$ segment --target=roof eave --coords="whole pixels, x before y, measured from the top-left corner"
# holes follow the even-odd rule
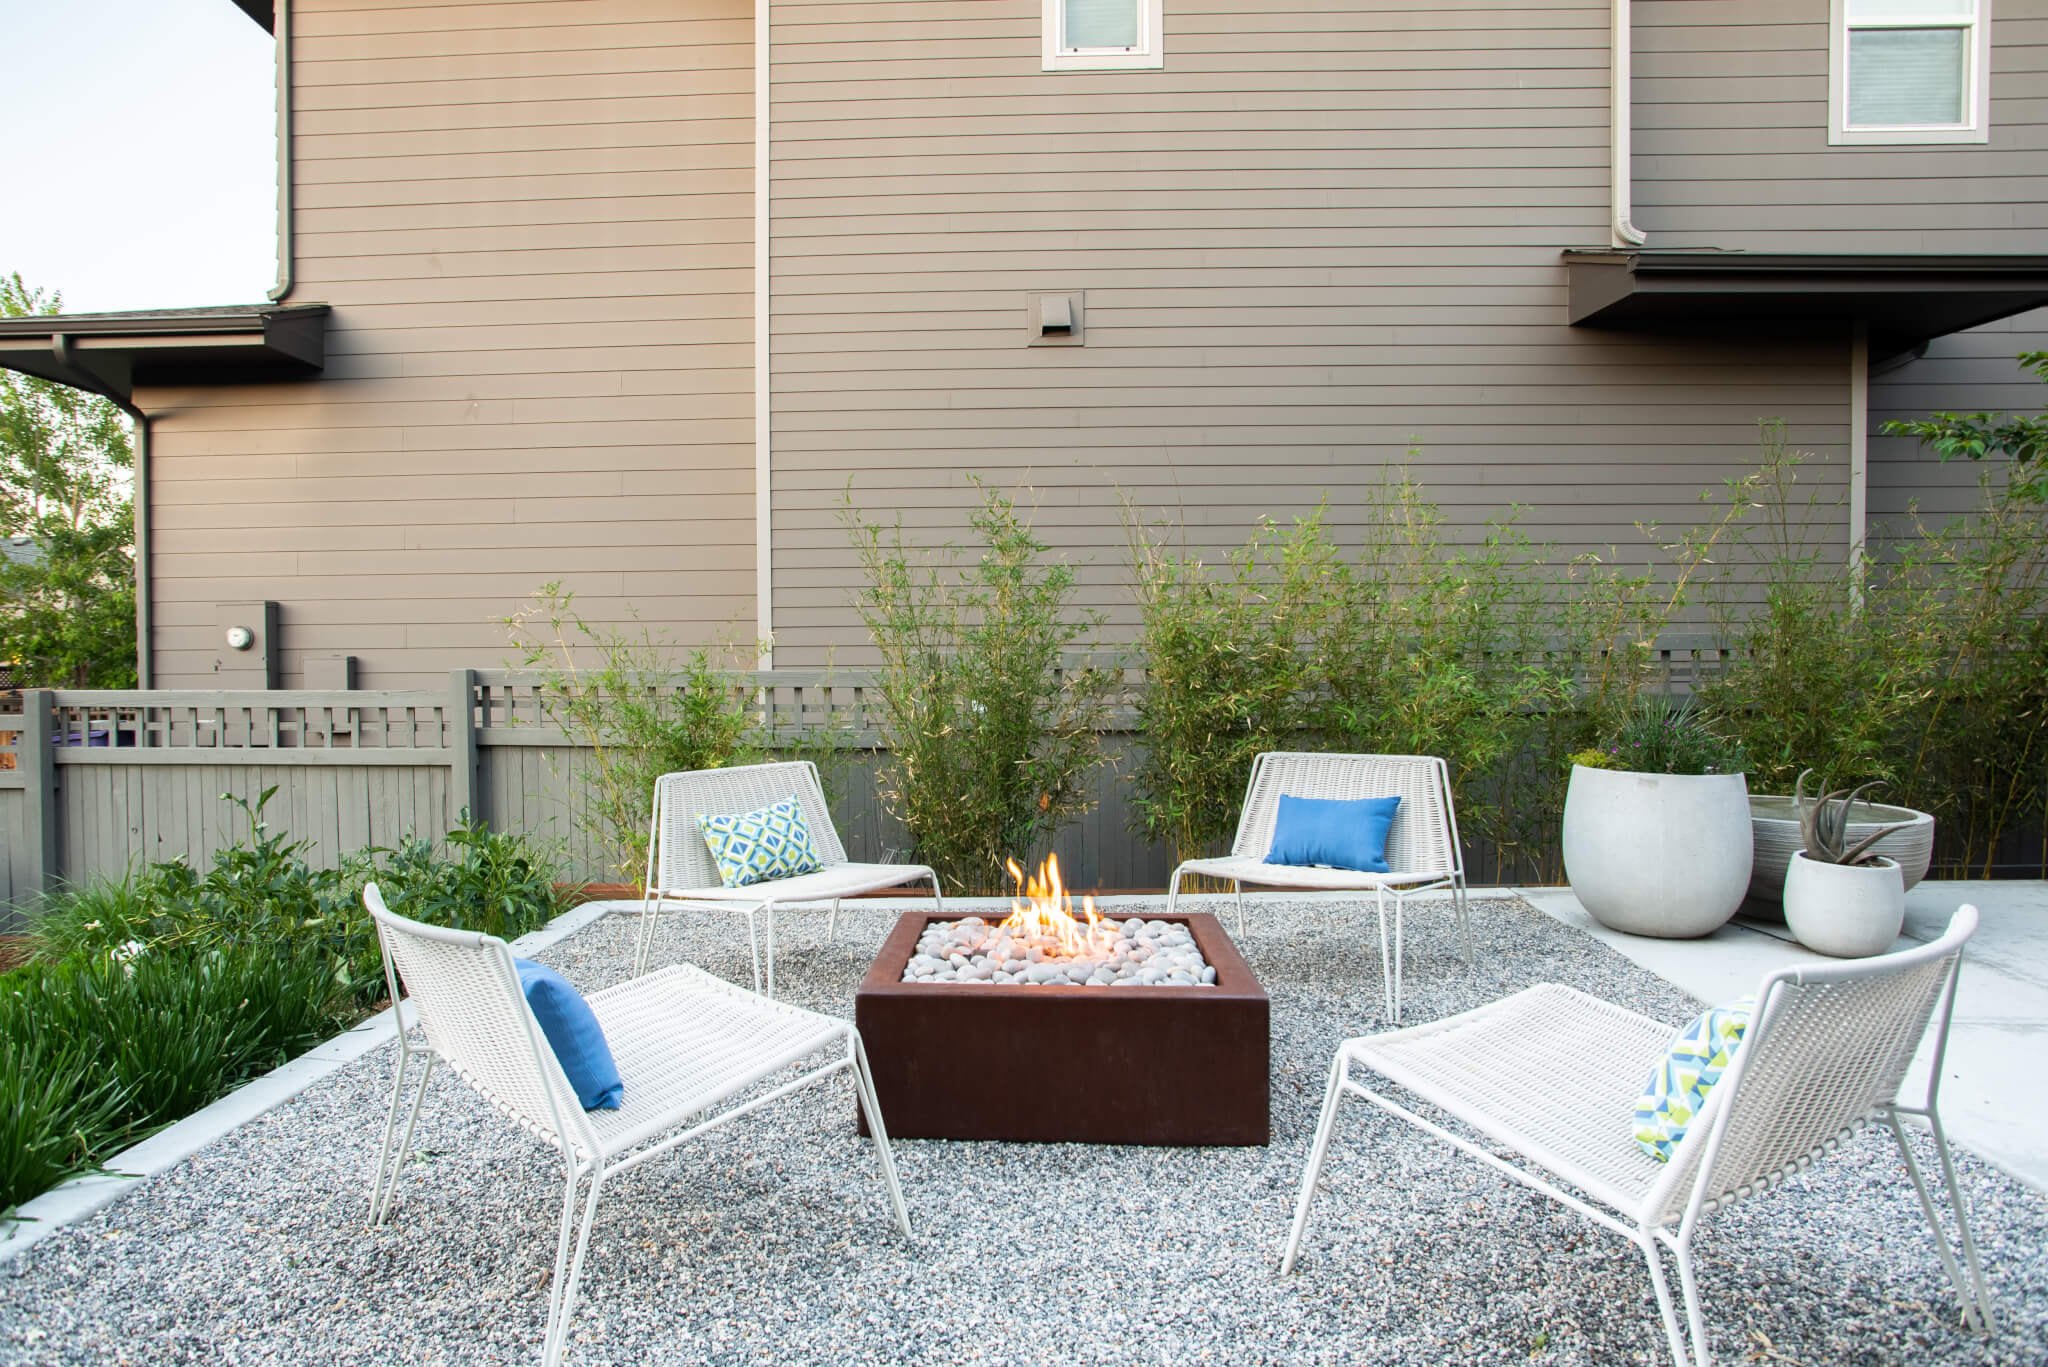
[[[2048,255],[1890,255],[1610,249],[1567,250],[1568,321],[1575,326],[1669,335],[1723,335],[1767,328],[1774,333],[1839,331],[1856,322],[1869,328],[1873,361],[1908,352],[1932,339],[2048,305]]]
[[[136,386],[230,384],[313,378],[324,370],[327,305],[318,303],[98,314],[48,315],[0,318],[0,367],[92,390],[127,404]]]

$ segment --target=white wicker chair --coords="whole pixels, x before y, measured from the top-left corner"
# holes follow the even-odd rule
[[[645,971],[661,910],[671,901],[739,912],[747,918],[755,989],[774,997],[774,919],[777,909],[799,904],[831,903],[828,933],[834,933],[841,898],[929,879],[940,910],[944,903],[935,871],[926,866],[850,862],[832,821],[814,765],[804,760],[665,774],[656,784],[636,973]],[[734,888],[726,888],[696,820],[699,815],[731,815],[755,810],[795,795],[799,802],[824,868],[813,873]],[[765,984],[757,922],[765,920],[767,948]]]
[[[1935,1103],[1962,951],[1978,920],[1975,907],[1963,906],[1939,941],[1872,960],[1777,971],[1762,980],[1755,1017],[1739,1050],[1667,1164],[1653,1161],[1632,1138],[1633,1103],[1675,1031],[1671,1027],[1568,988],[1546,983],[1476,1010],[1415,1027],[1346,1041],[1337,1052],[1281,1267],[1289,1273],[1298,1255],[1342,1098],[1348,1093],[1370,1101],[1635,1243],[1646,1259],[1673,1358],[1684,1367],[1689,1355],[1657,1246],[1669,1249],[1679,1271],[1693,1363],[1706,1367],[1710,1357],[1690,1245],[1702,1216],[1769,1189],[1877,1120],[1890,1127],[1968,1324],[1988,1333],[1993,1309]],[[1970,1280],[1959,1267],[1900,1123],[1900,1114],[1921,1116],[1932,1131]],[[1444,1129],[1351,1077],[1353,1064],[1370,1070],[1477,1132],[1477,1140]],[[1910,1105],[1898,1095],[1907,1067],[1938,1010],[1932,1069],[1924,1099]],[[1571,1191],[1490,1151],[1510,1148]]]
[[[685,964],[596,992],[588,998],[626,1085],[622,1106],[615,1111],[584,1111],[526,1004],[507,944],[494,936],[424,925],[391,913],[372,882],[363,895],[377,926],[391,999],[397,1003],[402,979],[427,1040],[424,1050],[411,1044],[401,1020],[397,1030],[399,1052],[392,1101],[372,1183],[369,1221],[380,1224],[389,1213],[436,1057],[441,1059],[507,1118],[561,1153],[566,1182],[542,1356],[545,1367],[560,1363],[601,1186],[606,1180],[749,1111],[848,1069],[854,1074],[856,1098],[869,1124],[894,1217],[907,1239],[910,1225],[860,1037],[849,1022],[766,999]],[[818,1053],[843,1047],[845,1056],[814,1066],[758,1097],[724,1106],[748,1088]],[[416,1086],[401,1137],[398,1122],[409,1084]],[[589,1179],[578,1229],[578,1190]]]
[[[1168,892],[1167,913],[1174,912],[1183,876],[1193,874],[1229,881],[1235,891],[1238,933],[1244,926],[1243,884],[1306,890],[1371,890],[1377,899],[1387,1020],[1398,1025],[1401,1016],[1403,915],[1407,898],[1449,887],[1466,964],[1472,963],[1466,880],[1446,764],[1437,757],[1271,752],[1256,756],[1230,856],[1186,861],[1174,870]],[[1280,797],[1351,799],[1397,795],[1402,797],[1386,842],[1386,874],[1267,863]],[[1393,898],[1394,928],[1389,950],[1387,903]]]

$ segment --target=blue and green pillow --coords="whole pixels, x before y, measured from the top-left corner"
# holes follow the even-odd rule
[[[1756,1003],[1751,995],[1709,1009],[1680,1030],[1646,1083],[1636,1108],[1634,1138],[1652,1158],[1667,1162],[1703,1108],[1709,1094],[1733,1060],[1752,1021]]]
[[[723,886],[731,889],[817,871],[824,866],[814,844],[798,798],[794,796],[748,813],[714,816],[700,815],[697,820],[708,848],[718,866]]]

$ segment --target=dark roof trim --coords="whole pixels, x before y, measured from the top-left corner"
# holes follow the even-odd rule
[[[1571,325],[1669,335],[1724,335],[1743,332],[1836,331],[1855,321],[1867,325],[1875,363],[1939,337],[2048,305],[2048,255],[1865,255],[1640,249],[1566,250],[1569,320]]]
[[[263,27],[266,31],[274,32],[274,0],[234,0],[235,4],[253,20]]]
[[[92,390],[127,404],[137,386],[241,383],[312,378],[324,369],[327,304],[230,306],[214,308],[0,318],[0,367]]]

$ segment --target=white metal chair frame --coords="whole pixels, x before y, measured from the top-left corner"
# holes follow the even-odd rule
[[[1347,1041],[1338,1048],[1282,1263],[1283,1274],[1293,1271],[1343,1096],[1361,1097],[1631,1241],[1644,1254],[1674,1361],[1709,1367],[1709,1347],[1690,1246],[1702,1216],[1768,1190],[1877,1120],[1888,1124],[1970,1328],[1989,1334],[1994,1311],[1937,1108],[1937,1095],[1964,944],[1976,928],[1977,910],[1965,905],[1938,941],[1874,960],[1780,970],[1763,979],[1746,1039],[1667,1164],[1657,1164],[1633,1144],[1625,1101],[1661,1057],[1672,1027],[1556,984],[1541,985],[1485,1007],[1425,1025]],[[1584,1199],[1351,1078],[1352,1064],[1370,1069],[1591,1198]],[[1932,1132],[1969,1277],[1965,1280],[1898,1117],[1922,1117]],[[1938,1021],[1925,1098],[1913,1105],[1899,1099],[1900,1084],[1931,1019]],[[1690,1342],[1690,1358],[1662,1264],[1660,1244],[1677,1264]],[[1633,1056],[1641,1068],[1632,1074],[1602,1078],[1611,1071]],[[1549,1071],[1531,1067],[1530,1050],[1551,1052]],[[1542,1040],[1527,1041],[1540,1016]]]
[[[747,918],[755,990],[774,998],[774,926],[777,909],[829,901],[828,935],[835,934],[841,898],[929,879],[938,909],[943,912],[943,898],[936,872],[928,866],[850,862],[832,821],[815,765],[802,760],[665,774],[656,783],[635,973],[645,971],[661,911],[670,903],[737,912]],[[734,815],[751,811],[796,796],[823,867],[812,873],[728,889],[696,821],[699,815]],[[758,924],[765,922],[767,948],[765,982]]]
[[[391,1000],[398,1003],[402,978],[427,1039],[424,1048],[411,1043],[401,1017],[397,1023],[398,1057],[390,1110],[371,1184],[369,1221],[377,1225],[387,1219],[436,1059],[443,1059],[490,1104],[536,1138],[559,1149],[566,1177],[542,1357],[545,1367],[561,1362],[603,1182],[775,1100],[849,1070],[871,1133],[894,1218],[907,1239],[910,1224],[860,1036],[850,1022],[769,1000],[684,964],[592,994],[588,1000],[619,1060],[627,1092],[620,1111],[585,1113],[525,1001],[508,946],[498,937],[425,925],[391,913],[372,882],[363,895],[377,926]],[[813,1055],[842,1044],[846,1052],[738,1105],[719,1108],[748,1088]],[[632,1065],[666,1054],[690,1066],[661,1072]]]
[[[1387,1020],[1398,1025],[1402,1007],[1404,913],[1407,899],[1450,888],[1465,964],[1473,963],[1466,879],[1447,765],[1438,757],[1287,752],[1269,752],[1256,755],[1230,856],[1185,861],[1174,870],[1168,890],[1167,912],[1174,913],[1183,876],[1193,874],[1230,881],[1235,895],[1238,933],[1244,933],[1244,883],[1300,890],[1371,891],[1376,895]],[[1400,795],[1385,853],[1390,872],[1384,874],[1268,863],[1280,797],[1352,799]],[[1390,897],[1394,907],[1393,932],[1389,947],[1387,907]]]

